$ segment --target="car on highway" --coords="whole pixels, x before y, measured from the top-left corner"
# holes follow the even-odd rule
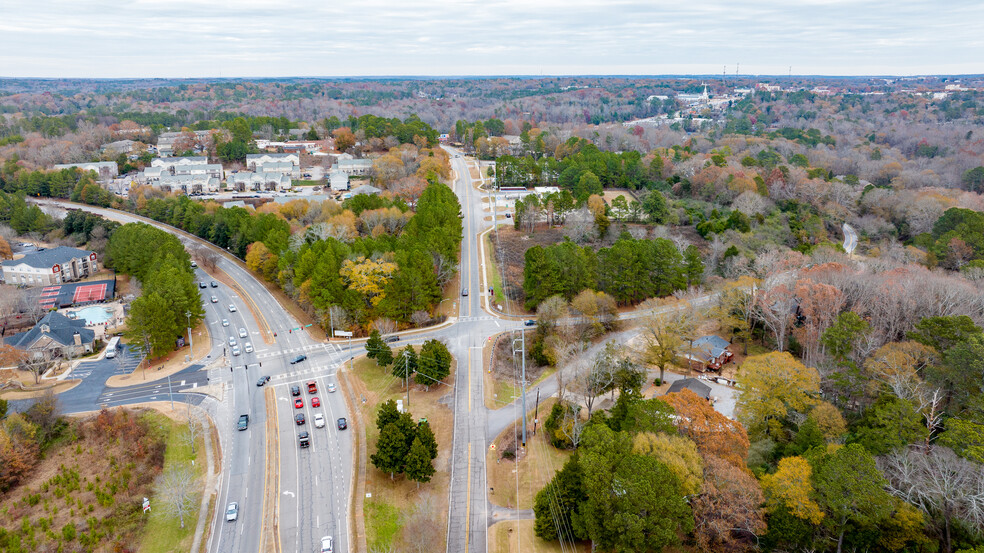
[[[195,261],[191,261],[191,267],[193,268],[197,268],[198,266],[196,262]]]
[[[327,386],[327,388],[328,392],[332,393],[336,392],[336,387],[334,383],[329,383]]]
[[[231,336],[228,339],[229,346],[235,346],[236,344],[237,343],[235,338]]]
[[[212,295],[210,299],[211,301],[211,303],[218,303],[218,299],[216,296]]]
[[[315,427],[319,428],[323,428],[325,425],[325,420],[324,416],[320,413],[316,413],[318,414],[315,414],[313,419]]]
[[[321,405],[320,399],[316,396],[311,398],[311,406],[314,407],[320,407]]]
[[[468,288],[463,288],[461,294],[463,297],[467,297],[469,295],[468,290]]]
[[[290,392],[292,396],[299,396],[300,394],[300,387],[298,386],[294,385],[290,387]]]
[[[339,430],[343,430],[347,428],[347,422],[346,418],[342,417],[337,419],[337,427]]]
[[[218,283],[216,281],[212,281],[211,280],[210,285],[212,288],[216,288],[218,287]]]
[[[229,322],[228,319],[222,319],[221,322],[223,327],[227,327],[229,326]]]
[[[239,507],[238,502],[230,502],[227,508],[226,515],[226,521],[236,521],[238,517],[238,509]]]
[[[270,376],[263,376],[258,379],[256,386],[257,385],[258,387],[263,386],[270,380]]]
[[[202,289],[203,289],[207,288],[207,284],[204,282],[199,282],[199,288]]]
[[[294,404],[295,408],[299,408],[297,409],[303,408],[303,401],[301,398],[297,398],[296,400],[295,398]]]
[[[333,538],[330,536],[325,536],[321,538],[321,553],[333,553]]]
[[[303,413],[300,413],[295,416],[295,423],[298,425],[304,425],[306,421],[305,417]]]
[[[312,394],[317,393],[317,389],[316,382],[314,381],[308,381],[306,384],[309,394]]]
[[[307,359],[307,356],[304,354],[300,354],[291,359],[290,364],[295,364],[303,361]]]
[[[529,327],[534,326],[537,324],[536,321],[531,319],[532,320],[528,320],[524,321],[524,326],[525,326]]]
[[[239,418],[237,426],[238,430],[242,431],[248,429],[249,418],[248,414],[242,414]]]
[[[396,342],[400,340],[399,336],[390,336],[383,338],[384,343],[389,343]]]
[[[245,328],[240,328],[239,331],[239,337],[241,338],[245,338],[248,336],[247,332]]]
[[[251,353],[255,350],[250,342],[245,342],[244,344],[245,352],[247,353]]]
[[[229,304],[228,308],[230,312],[236,312],[237,310],[236,306],[233,304]]]
[[[307,431],[303,431],[298,434],[299,442],[299,446],[303,448],[304,447],[309,447],[310,443],[310,436]]]
[[[241,351],[238,345],[232,347],[232,355],[235,356],[239,356],[241,353]]]

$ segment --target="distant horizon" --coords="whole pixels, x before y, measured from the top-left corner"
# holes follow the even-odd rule
[[[128,77],[82,77],[74,76],[52,77],[22,76],[0,76],[0,81],[5,80],[57,81],[62,80],[95,81],[144,81],[151,80],[174,81],[188,80],[201,81],[238,81],[291,79],[332,80],[457,80],[506,78],[511,79],[530,79],[583,78],[601,79],[618,78],[649,79],[703,79],[723,81],[754,78],[759,79],[807,79],[811,78],[828,79],[908,79],[941,78],[947,79],[984,78],[984,72],[978,73],[873,74],[794,74],[754,73],[728,74],[694,73],[632,74],[459,74],[441,75],[437,74],[375,75],[291,75],[269,76],[254,75],[250,76],[205,76],[159,77],[144,76]]]

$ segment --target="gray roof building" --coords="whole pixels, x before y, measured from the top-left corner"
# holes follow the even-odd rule
[[[91,352],[95,338],[95,331],[85,328],[85,321],[72,319],[55,311],[50,311],[31,330],[6,337],[5,342],[9,345],[22,350],[33,352],[38,355],[58,353],[63,354],[69,349],[75,349],[74,353]]]
[[[673,382],[667,391],[666,394],[680,392],[686,389],[691,391],[700,397],[706,399],[710,399],[711,390],[710,386],[695,378],[685,378],[674,382]]]

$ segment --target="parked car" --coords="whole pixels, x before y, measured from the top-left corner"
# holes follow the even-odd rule
[[[242,431],[248,429],[249,418],[248,414],[243,414],[239,417],[238,424],[238,430]]]
[[[290,364],[295,364],[303,361],[307,359],[307,356],[304,354],[300,354],[290,360]]]
[[[342,417],[337,419],[337,427],[339,430],[343,430],[347,428],[347,422],[346,418]]]
[[[191,267],[193,268],[197,268],[198,266],[196,262],[195,261],[191,261]]]
[[[317,393],[317,389],[316,382],[314,381],[308,381],[306,384],[309,394],[312,394]]]
[[[204,282],[199,282],[199,287],[200,289],[204,289],[207,288],[207,284]]]
[[[320,413],[316,413],[318,414],[315,414],[314,419],[313,419],[315,427],[319,428],[323,428],[325,425],[325,420],[324,416]]]
[[[320,404],[320,399],[316,396],[312,397],[311,404],[312,407],[320,407],[321,403]]]
[[[216,288],[218,287],[218,283],[216,281],[212,281],[211,280],[210,285],[212,288]]]
[[[263,376],[261,377],[260,377],[256,384],[258,387],[263,386],[270,380],[270,376]]]
[[[238,502],[230,502],[227,508],[226,515],[226,521],[236,521],[238,517]]]

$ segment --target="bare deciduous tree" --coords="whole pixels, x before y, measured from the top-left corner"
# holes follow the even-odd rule
[[[984,527],[984,473],[977,464],[959,457],[950,449],[938,446],[929,446],[928,450],[921,447],[911,446],[878,459],[879,466],[889,483],[889,490],[902,499],[915,505],[928,514],[931,521],[938,516],[942,518],[942,528],[935,528],[945,543],[947,551],[952,551],[951,528],[954,521],[959,520],[981,532]]]
[[[195,506],[199,491],[198,479],[188,465],[176,465],[167,468],[158,476],[155,482],[155,498],[159,503],[159,507],[169,516],[178,516],[180,527],[184,528],[184,515],[191,513]]]

